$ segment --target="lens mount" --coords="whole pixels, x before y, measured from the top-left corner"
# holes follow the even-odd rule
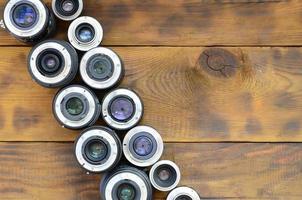
[[[103,100],[102,111],[102,116],[106,123],[111,127],[120,130],[124,130],[129,129],[136,125],[140,120],[142,118],[143,112],[143,105],[141,100],[139,96],[133,91],[128,89],[123,88],[119,88],[114,90],[107,94]],[[117,119],[113,117],[112,112],[113,112],[111,108],[112,106],[112,102],[118,99],[120,98],[131,102],[132,109],[130,109],[132,113],[126,113],[130,115],[127,120],[117,120]],[[120,109],[122,110],[125,108],[121,107]]]
[[[9,0],[6,5],[4,11],[4,22],[6,27],[15,37],[20,38],[29,38],[34,37],[40,34],[47,27],[49,19],[49,13],[48,9],[44,3],[43,3],[39,0]],[[30,26],[26,28],[21,26],[18,26],[14,21],[14,14],[13,14],[16,7],[20,6],[21,5],[28,5],[32,7],[34,9],[35,13],[35,22]]]
[[[79,17],[83,10],[83,0],[52,0],[52,9],[55,15],[60,19],[66,21],[70,21],[75,19],[78,17]],[[64,2],[69,3],[67,2],[73,3],[73,5],[72,9],[68,10],[64,10],[63,6]]]
[[[82,16],[74,20],[70,25],[68,31],[68,38],[71,44],[77,49],[81,51],[87,51],[98,46],[101,42],[103,37],[103,29],[100,23],[95,19],[91,17],[86,16]],[[87,25],[86,29],[88,29],[93,28],[89,31],[92,33],[93,32],[93,37],[92,39],[88,41],[84,41],[80,39],[78,34],[77,34],[79,31],[79,27],[84,26],[82,25]]]
[[[84,130],[77,139],[75,143],[75,153],[78,163],[85,169],[91,172],[98,173],[106,171],[112,169],[118,163],[120,159],[122,154],[122,150],[121,143],[118,137],[114,131],[108,128],[100,126],[94,126]],[[106,155],[98,161],[92,161],[86,156],[87,152],[86,147],[91,141],[99,141],[103,143],[106,147]]]
[[[178,200],[178,198],[180,198],[184,196],[191,200],[200,200],[200,198],[197,192],[191,188],[183,186],[181,187],[176,188],[170,192],[167,198],[167,200]]]
[[[125,136],[123,142],[123,151],[126,158],[129,162],[137,166],[141,167],[145,167],[153,165],[153,164],[159,160],[163,152],[164,146],[163,141],[159,133],[153,128],[149,126],[139,126],[132,128]],[[137,153],[137,152],[134,146],[135,146],[135,141],[145,137],[148,140],[146,141],[152,144],[148,145],[153,148],[145,150],[144,148],[145,151],[149,151],[144,155]],[[146,142],[142,144],[139,146],[142,148],[146,147]]]
[[[100,185],[101,197],[104,200],[115,200],[120,198],[118,198],[119,192],[119,188],[124,185],[128,185],[131,189],[136,190],[132,193],[135,193],[135,198],[134,196],[133,200],[152,200],[152,187],[150,182],[147,176],[144,172],[133,167],[125,166],[121,166],[113,171],[106,174],[104,176],[102,180]]]
[[[152,184],[157,190],[164,191],[169,191],[173,189],[177,186],[180,181],[181,177],[180,169],[179,168],[175,163],[169,160],[161,160],[153,165],[149,173],[149,177]],[[161,172],[163,172],[163,175],[167,175],[169,177],[164,177],[165,179],[159,177]]]
[[[55,117],[62,126],[67,128],[74,129],[81,129],[88,126],[94,124],[97,120],[100,114],[100,104],[97,98],[94,93],[87,88],[79,85],[71,85],[60,90],[56,95],[53,101],[53,109]],[[73,98],[75,98],[82,102],[82,108],[81,112],[75,114],[70,112],[66,106],[68,101]],[[71,111],[74,111],[74,109],[80,109],[70,107]],[[77,104],[73,106],[73,107],[77,106]]]
[[[41,43],[40,43],[33,48],[29,54],[28,59],[28,68],[29,72],[34,80],[39,84],[45,87],[51,87],[49,88],[59,87],[63,86],[71,82],[74,78],[78,70],[78,57],[77,53],[72,46],[68,43],[64,41],[56,40],[47,40]],[[45,63],[48,59],[52,59],[54,63],[54,67],[48,67]]]
[[[85,83],[93,88],[98,89],[106,89],[111,87],[121,80],[119,79],[121,79],[123,72],[123,68],[122,63],[119,57],[115,52],[110,49],[102,47],[98,47],[90,50],[86,52],[82,58],[80,65],[80,72],[81,76]],[[102,75],[99,75],[99,79],[98,78],[98,74],[94,75],[92,71],[92,67],[94,67],[90,65],[95,65],[98,60],[102,62],[101,58],[102,59],[109,62],[105,63],[110,65],[109,68],[103,70],[105,70],[103,77],[100,77]],[[110,70],[110,72],[106,72],[106,70]]]

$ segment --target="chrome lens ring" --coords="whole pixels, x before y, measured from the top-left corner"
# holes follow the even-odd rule
[[[191,188],[183,186],[181,187],[175,188],[175,189],[171,191],[167,197],[167,200],[177,200],[177,198],[184,196],[188,197],[193,200],[200,200],[200,198],[197,192]]]
[[[69,86],[64,88],[58,92],[54,99],[53,104],[53,109],[55,117],[62,126],[67,128],[74,129],[81,129],[93,124],[96,122],[100,114],[100,104],[97,98],[94,93],[87,88],[79,85],[71,85]],[[67,118],[63,109],[62,111],[62,104],[65,100],[64,98],[68,96],[70,97],[73,96],[77,97],[80,96],[84,96],[86,99],[87,107],[87,111],[86,111],[84,116],[83,117],[82,115],[80,120],[72,120]]]
[[[98,89],[106,89],[111,87],[117,83],[118,82],[119,82],[123,74],[123,68],[122,63],[119,57],[115,52],[110,49],[102,47],[98,47],[90,50],[83,55],[80,65],[80,72],[81,76],[85,83],[93,88]],[[109,58],[112,62],[113,67],[112,74],[106,79],[102,80],[98,80],[94,79],[89,75],[88,68],[90,63],[89,63],[91,58],[98,55],[105,56]]]
[[[118,137],[114,131],[108,128],[100,126],[95,126],[84,130],[78,138],[75,143],[75,153],[78,163],[85,169],[91,172],[98,173],[106,171],[111,169],[118,163],[120,159],[122,154],[122,150],[121,143]],[[83,151],[85,144],[88,141],[93,138],[97,138],[102,141],[107,145],[107,155],[105,160],[100,164],[93,164],[86,159],[84,155]]]
[[[120,130],[124,130],[129,129],[136,125],[141,119],[143,115],[143,104],[139,96],[133,91],[128,89],[123,88],[119,88],[112,91],[108,94],[107,94],[103,100],[102,109],[102,116],[106,123],[111,127]],[[112,101],[119,97],[125,97],[131,100],[133,103],[134,110],[132,115],[129,120],[125,121],[125,122],[114,119],[110,113],[110,108]]]
[[[100,23],[95,19],[91,17],[86,16],[82,16],[74,20],[70,25],[68,31],[68,38],[71,44],[77,49],[81,51],[87,51],[98,46],[101,42],[103,38],[103,29]],[[92,41],[86,42],[80,41],[77,36],[77,28],[82,25],[83,25],[86,24],[90,26],[88,27],[92,27],[93,31],[93,38],[90,40]]]
[[[149,173],[149,177],[153,187],[160,191],[169,191],[175,188],[178,184],[180,182],[181,176],[180,170],[178,166],[173,162],[169,160],[161,160],[153,165]],[[175,179],[172,184],[169,184],[169,186],[162,186],[159,184],[158,184],[156,176],[157,176],[156,171],[162,166],[168,166],[172,168],[175,173],[174,175],[176,176]]]
[[[157,162],[160,158],[162,155],[164,147],[163,141],[159,133],[153,128],[149,126],[139,126],[132,128],[125,136],[123,142],[123,151],[126,158],[129,162],[137,166],[141,167],[145,167],[150,166]],[[133,149],[134,140],[138,138],[137,136],[144,136],[149,138],[152,143],[152,148],[153,148],[149,155],[143,156],[137,154]]]
[[[83,0],[77,0],[78,6],[76,7],[78,7],[76,11],[77,12],[73,12],[75,13],[71,15],[64,15],[58,11],[57,6],[58,2],[59,4],[61,0],[52,0],[52,9],[55,15],[60,19],[66,21],[71,21],[77,18],[78,17],[79,17],[83,10]]]
[[[77,53],[72,46],[68,43],[64,41],[54,40],[47,40],[41,43],[40,43],[33,48],[29,54],[28,59],[28,68],[29,72],[35,81],[39,84],[45,87],[59,87],[63,86],[67,84],[73,80],[78,70],[78,58]],[[39,63],[38,59],[42,53],[47,53],[47,51],[57,51],[61,60],[59,64],[64,66],[61,66],[58,73],[53,76],[44,74],[40,69]]]
[[[44,3],[43,3],[39,0],[9,0],[6,5],[4,11],[4,22],[7,29],[14,35],[19,38],[29,38],[34,37],[40,34],[45,29],[48,24],[49,17],[49,13],[48,9]],[[11,17],[12,11],[15,9],[16,5],[20,4],[21,3],[27,3],[31,5],[35,8],[37,15],[37,22],[29,29],[25,29],[18,27],[15,26]]]

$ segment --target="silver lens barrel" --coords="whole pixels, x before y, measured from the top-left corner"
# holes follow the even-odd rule
[[[79,17],[83,10],[83,0],[52,0],[52,9],[55,15],[60,19],[66,21],[70,21],[75,19],[78,17]]]
[[[116,166],[120,159],[122,155],[122,148],[121,143],[118,137],[114,131],[108,128],[100,126],[94,126],[84,130],[77,139],[75,143],[75,153],[78,163],[85,169],[90,172],[98,173],[106,171],[111,169]]]
[[[73,47],[68,43],[64,41],[58,40],[47,40],[43,42],[38,44],[33,48],[29,54],[28,59],[28,69],[30,74],[35,81],[42,86],[51,88],[64,86],[69,83],[73,80],[78,70],[78,57],[77,53]]]
[[[128,89],[123,88],[119,88],[112,91],[105,96],[103,100],[102,109],[102,116],[105,122],[111,127],[118,130],[124,130],[129,129],[135,126],[141,119],[143,115],[143,104],[139,96],[133,91]]]
[[[84,54],[81,60],[80,67],[80,73],[83,80],[86,84],[93,88],[98,89],[106,89],[111,87],[118,83],[121,79],[123,75],[123,68],[122,63],[119,57],[115,52],[107,48],[99,47],[90,50]]]
[[[71,85],[64,88],[59,91],[56,95],[53,101],[53,112],[55,117],[60,124],[64,127],[72,129],[81,129],[94,124],[97,120],[99,118],[101,106],[96,96],[92,91],[85,87],[80,85]]]
[[[172,200],[185,199],[196,200],[200,200],[200,198],[197,192],[191,188],[190,187],[186,187],[182,186],[183,187],[178,187],[171,191],[167,197],[167,200]]]
[[[142,171],[133,167],[125,166],[121,166],[110,173],[105,174],[101,182],[100,187],[101,200],[111,200],[122,199],[121,196],[122,194],[124,198],[139,200],[152,200],[153,194],[152,187],[147,175]]]
[[[181,176],[180,170],[178,166],[173,162],[169,160],[161,160],[153,165],[149,173],[149,177],[152,184],[157,190],[164,191],[169,191],[175,188],[178,184],[180,182]]]
[[[77,49],[81,51],[87,51],[98,46],[101,42],[103,38],[103,29],[100,23],[95,19],[91,17],[86,16],[82,16],[74,20],[70,25],[68,31],[68,38],[71,44]]]
[[[23,42],[34,43],[42,40],[49,36],[54,32],[56,23],[55,24],[55,19],[52,13],[42,1],[38,0],[9,0],[6,5],[4,9],[4,21],[6,29],[16,38]]]
[[[126,158],[129,162],[137,166],[141,167],[145,167],[150,166],[157,162],[160,158],[163,152],[164,146],[163,141],[159,133],[153,128],[149,126],[138,126],[131,129],[125,136],[123,142],[123,151]]]

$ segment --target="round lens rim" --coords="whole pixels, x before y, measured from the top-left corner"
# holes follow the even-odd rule
[[[38,17],[38,15],[37,11],[33,5],[28,3],[20,3],[18,4],[13,8],[12,13],[12,20],[15,25],[21,29],[29,29],[37,23],[39,15]],[[34,21],[30,23],[27,25],[22,25],[15,20],[17,20],[16,17],[16,13],[15,13],[18,8],[22,7],[23,6],[27,6],[31,9],[32,9],[34,16]]]
[[[192,200],[201,200],[198,193],[193,189],[189,187],[185,186],[180,186],[182,187],[178,187],[174,189],[168,194],[167,199],[168,200],[176,200],[177,198],[178,197],[182,195],[186,195],[192,198]]]

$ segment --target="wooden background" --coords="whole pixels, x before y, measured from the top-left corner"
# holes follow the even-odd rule
[[[203,199],[251,199],[302,200],[302,137],[302,1],[297,0],[85,0],[85,14],[96,17],[103,24],[105,36],[102,45],[112,48],[119,54],[125,63],[126,76],[121,85],[135,89],[141,96],[145,104],[145,113],[142,123],[154,126],[163,136],[166,148],[164,158],[172,159],[180,166],[183,176],[181,184],[194,187],[200,194]],[[30,47],[18,42],[4,31],[0,29],[0,200],[93,200],[98,199],[99,175],[87,175],[77,165],[73,155],[73,141],[79,132],[61,128],[53,118],[51,108],[52,98],[56,90],[42,88],[33,82],[27,72],[26,59]],[[66,39],[67,23],[59,22],[59,30],[56,38]],[[156,200],[165,199],[166,193],[156,193]],[[0,13],[2,13],[5,0],[0,0]],[[97,92],[101,99],[103,93]]]

